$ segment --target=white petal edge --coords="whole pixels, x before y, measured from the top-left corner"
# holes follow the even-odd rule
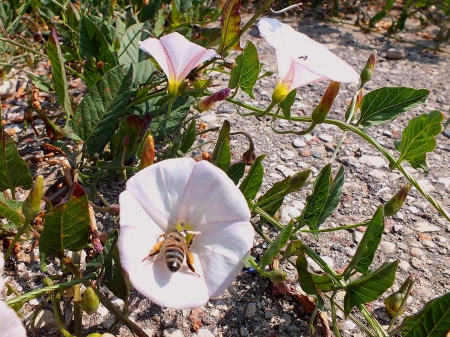
[[[175,74],[172,65],[164,47],[158,39],[154,38],[150,38],[139,42],[139,48],[145,52],[153,57],[157,62],[169,80],[175,79]]]
[[[167,233],[172,230],[174,225],[176,225],[181,204],[188,184],[196,165],[195,160],[188,158],[181,158],[177,159],[169,159],[150,166],[139,172],[127,181],[126,190],[133,195],[137,201],[151,218],[155,221],[162,230]]]
[[[2,276],[2,272],[4,267],[4,261],[5,263],[3,253],[0,253],[0,293],[2,292],[4,284],[4,280]]]
[[[282,23],[275,19],[264,18],[259,21],[258,26],[261,36],[274,48],[285,56],[291,58],[297,63],[301,65],[311,72],[322,78],[328,78],[334,81],[343,82],[350,82],[359,83],[359,75],[353,68],[340,58],[331,52],[323,45],[311,39],[306,35],[296,31],[290,26]]]
[[[0,301],[0,337],[26,337],[26,331],[20,319],[17,315],[15,311],[8,306],[4,301]]]
[[[250,221],[250,213],[247,202],[239,189],[226,174],[221,169],[206,161],[201,161],[196,163],[188,184],[186,188],[186,192],[182,201],[182,205],[178,217],[178,221],[182,221],[188,224],[192,230],[202,231],[202,226],[218,222],[241,222]]]
[[[218,56],[214,50],[210,49],[208,50],[188,40],[183,36],[176,32],[163,36],[160,40],[169,58],[174,70],[174,76],[177,81],[181,81],[188,75],[190,71],[203,62],[215,56]]]

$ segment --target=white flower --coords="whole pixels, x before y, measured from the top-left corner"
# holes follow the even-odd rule
[[[26,331],[20,319],[17,315],[15,311],[9,307],[6,303],[0,300],[0,337],[26,337]],[[2,254],[0,254],[0,293],[3,291],[4,281],[1,275],[4,265],[4,259]]]
[[[223,171],[206,161],[196,162],[191,158],[165,160],[144,169],[128,180],[125,191],[120,195],[120,232],[118,244],[122,266],[136,290],[159,305],[178,309],[193,308],[205,305],[209,298],[219,296],[235,278],[243,267],[241,259],[251,248],[254,236],[254,230],[250,223],[250,212],[244,197],[239,190]],[[167,266],[162,252],[152,257],[146,258],[162,234],[169,234],[175,227],[181,230],[181,222],[185,229],[196,233],[190,250],[194,257],[194,267],[198,277],[188,268],[185,261],[179,271],[172,273]]]
[[[359,75],[351,66],[328,50],[325,46],[311,39],[307,36],[294,30],[293,28],[274,19],[263,18],[259,21],[258,26],[261,36],[276,50],[279,78],[279,83],[276,90],[283,91],[283,95],[287,95],[291,90],[317,81],[330,80],[338,82],[359,82]]]
[[[220,56],[214,50],[205,48],[189,41],[185,37],[175,32],[164,36],[159,39],[151,38],[139,42],[139,48],[153,57],[158,63],[166,75],[169,83],[168,88],[169,95],[176,96],[178,93],[178,87],[188,74],[197,66],[203,62],[216,56]]]

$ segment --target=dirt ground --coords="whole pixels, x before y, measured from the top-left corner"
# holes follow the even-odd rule
[[[246,336],[269,337],[308,336],[309,313],[290,295],[276,295],[267,280],[250,271],[243,271],[223,295],[208,302],[206,306],[195,310],[175,310],[161,308],[133,291],[130,298],[130,317],[151,336]],[[404,43],[372,33],[366,34],[351,25],[317,21],[311,18],[301,20],[289,19],[283,21],[324,45],[346,61],[358,71],[362,69],[372,50],[377,48],[379,56],[373,78],[365,87],[366,92],[385,86],[401,86],[430,89],[430,94],[426,103],[401,116],[395,122],[370,128],[370,134],[396,156],[394,141],[399,140],[403,129],[411,118],[435,109],[440,110],[449,118],[450,96],[450,58],[448,53],[436,53],[413,44]],[[372,267],[379,267],[384,261],[401,260],[395,283],[391,290],[397,290],[408,275],[412,274],[418,279],[405,315],[416,313],[429,300],[450,291],[450,223],[441,215],[413,188],[400,213],[386,221],[386,229]],[[258,154],[266,153],[263,192],[292,172],[310,168],[315,176],[330,160],[334,148],[342,136],[342,131],[330,125],[320,125],[308,136],[279,135],[270,131],[270,120],[239,116],[231,104],[224,102],[198,118],[210,126],[220,126],[225,119],[230,121],[232,131],[248,131],[254,139]],[[334,175],[342,164],[345,168],[345,181],[343,197],[336,213],[332,215],[321,228],[328,228],[369,220],[377,206],[389,199],[406,181],[398,171],[389,171],[386,159],[356,135],[348,134],[333,165]],[[426,157],[431,172],[427,175],[410,168],[410,172],[446,209],[450,211],[450,129],[437,137],[437,149]],[[346,266],[352,257],[363,233],[357,229],[322,234],[317,241],[312,235],[303,235],[302,239],[337,270]],[[44,276],[39,267],[38,251],[34,249],[33,254],[19,254],[16,263],[8,263],[5,269],[9,281],[20,292],[26,292],[41,284]],[[317,83],[299,88],[292,112],[293,116],[308,116],[326,88],[327,83]],[[240,92],[235,98],[262,108],[268,106],[277,79],[275,75],[260,79],[254,89],[256,101]],[[5,129],[14,129],[16,140],[24,136],[23,124],[13,119],[23,114],[26,103],[10,98],[4,101],[3,114]],[[20,154],[27,158],[39,155],[44,159],[38,164],[33,164],[34,171],[48,176],[55,168],[55,158],[45,158],[35,139],[26,138]],[[274,51],[259,36],[256,24],[246,35],[257,47],[264,71],[277,71]],[[308,187],[286,200],[279,215],[285,224],[291,215],[298,216],[312,188]],[[115,320],[102,306],[97,314],[82,317],[87,332],[104,332]],[[51,305],[47,304],[30,336],[47,336],[57,333],[55,322],[51,314]],[[342,120],[349,100],[357,86],[343,84],[329,117]],[[384,297],[367,306],[386,328],[390,320],[383,306]],[[115,203],[124,187],[121,181],[113,186],[103,185],[102,193],[108,202]],[[401,36],[405,39],[426,44],[422,31],[413,23]],[[364,336],[351,320],[341,319],[339,323],[343,336]],[[96,216],[101,230],[110,231],[118,222],[114,217],[98,212]],[[246,150],[244,139],[234,135],[231,142],[235,160]],[[40,304],[39,299],[26,303],[23,309],[26,322]],[[295,287],[299,286],[292,266],[283,263],[289,283]],[[257,235],[252,255],[261,256],[267,246]],[[306,128],[303,124],[280,121],[278,127],[285,130]],[[227,75],[216,74],[215,89],[225,88],[229,79]],[[112,330],[116,336],[133,336],[127,328],[120,324]],[[263,231],[272,237],[277,233],[270,225],[262,224]],[[192,322],[200,322],[200,330],[194,333]],[[391,47],[402,57],[392,60]],[[65,317],[69,323],[72,313],[65,311]],[[124,302],[116,298],[113,302],[122,307]],[[214,134],[201,141],[214,140]],[[208,145],[203,149],[211,152],[212,146]],[[74,95],[81,94],[75,86]],[[312,271],[318,267],[311,264]]]

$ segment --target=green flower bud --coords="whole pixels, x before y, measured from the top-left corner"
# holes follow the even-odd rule
[[[121,44],[120,41],[121,40],[117,37],[116,37],[113,44],[114,49],[116,52],[117,53],[119,52]]]
[[[361,83],[364,84],[371,80],[374,68],[375,68],[376,60],[377,56],[377,52],[375,49],[369,57],[364,68],[361,72],[360,77]]]
[[[25,216],[29,219],[33,218],[39,213],[40,209],[40,204],[43,192],[43,183],[44,179],[42,175],[37,176],[31,189],[26,200],[25,201],[22,206],[22,211]]]
[[[25,60],[28,65],[29,67],[30,65],[30,67],[34,65],[35,59],[34,60],[34,55],[30,53],[26,53],[28,54],[25,54]]]
[[[320,124],[324,122],[338,93],[339,92],[340,82],[332,81],[328,87],[323,95],[321,100],[317,106],[313,111],[311,116],[314,124]]]
[[[384,206],[384,212],[386,217],[395,215],[400,209],[402,206],[411,188],[411,185],[412,184],[408,183],[400,189]]]
[[[88,337],[102,337],[102,334],[100,333],[92,333],[87,336]]]
[[[391,317],[393,317],[397,312],[399,310],[402,303],[405,295],[399,292],[395,292],[388,296],[384,301],[385,307]],[[404,307],[399,314],[401,315],[405,311],[405,307]]]
[[[96,312],[99,306],[100,302],[100,300],[96,292],[91,286],[87,287],[82,296],[81,304],[81,308],[89,315],[91,315]]]
[[[272,270],[270,273],[270,280],[275,284],[284,282],[286,279],[286,274],[284,271],[280,270]]]
[[[291,177],[288,184],[288,188],[290,192],[294,192],[297,191],[302,188],[305,184],[312,170],[308,169],[296,173]]]

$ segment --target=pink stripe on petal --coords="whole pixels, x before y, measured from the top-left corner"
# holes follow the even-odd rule
[[[154,38],[150,38],[139,42],[139,48],[150,55],[156,60],[163,71],[166,75],[169,80],[175,79],[175,73],[172,64],[168,55],[162,43],[158,39]]]

